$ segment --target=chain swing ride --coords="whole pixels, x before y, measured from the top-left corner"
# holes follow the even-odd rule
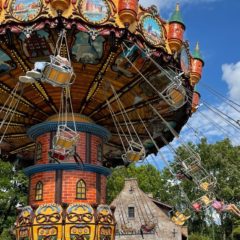
[[[62,238],[68,239],[85,237],[90,240],[101,239],[113,240],[115,236],[115,222],[111,208],[101,204],[107,202],[104,197],[106,190],[105,181],[110,172],[109,168],[136,163],[144,163],[149,155],[158,153],[168,168],[179,190],[179,202],[169,213],[171,220],[177,225],[181,226],[195,213],[212,208],[219,212],[226,211],[239,215],[239,209],[233,204],[224,204],[219,200],[216,193],[217,179],[204,168],[200,156],[181,139],[180,132],[184,125],[191,130],[198,139],[205,135],[189,122],[190,117],[206,120],[225,136],[231,135],[228,129],[233,129],[239,134],[240,130],[239,117],[232,116],[227,112],[212,105],[202,98],[196,88],[198,85],[222,101],[236,113],[240,113],[240,106],[217,91],[204,83],[197,84],[201,78],[204,65],[198,43],[193,54],[190,53],[189,44],[184,38],[185,25],[178,4],[169,21],[163,20],[154,6],[143,8],[137,0],[133,0],[130,4],[119,0],[101,0],[97,1],[85,0],[74,1],[62,0],[43,1],[29,0],[30,4],[17,0],[0,1],[0,55],[4,57],[0,61],[0,118],[0,144],[2,154],[17,155],[26,154],[30,160],[25,171],[31,180],[29,205],[37,205],[37,210],[27,206],[20,215],[17,225],[17,239]],[[144,232],[161,232],[160,225],[146,199],[140,199],[145,209],[139,209],[140,229]],[[196,192],[196,200],[190,201],[180,184],[185,181],[190,181],[194,184]],[[176,156],[176,149],[171,142],[174,138],[181,144],[187,155],[183,160]],[[176,158],[176,165],[170,165],[160,150],[165,146]],[[121,213],[121,231],[128,232],[131,227],[122,208]],[[45,187],[56,180],[55,189],[46,191]],[[217,118],[208,117],[202,109],[206,109]],[[44,221],[50,216],[56,216],[53,222]],[[31,220],[27,226],[23,220],[24,216]],[[94,193],[90,194],[89,185],[94,186]],[[69,204],[65,209],[60,203]],[[216,119],[220,119],[225,125],[220,124]],[[97,202],[98,207],[89,204]],[[78,192],[74,196],[68,192]],[[80,200],[75,204],[77,195]],[[135,192],[135,199],[140,194]],[[71,216],[75,216],[72,223]]]

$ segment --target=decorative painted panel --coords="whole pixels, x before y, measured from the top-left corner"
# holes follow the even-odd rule
[[[53,240],[62,239],[62,230],[63,232],[62,225],[62,208],[60,205],[54,204],[48,204],[38,207],[38,208],[35,213],[35,216],[33,224],[33,240],[45,240],[43,239]]]
[[[88,33],[80,32],[76,35],[76,39],[72,49],[72,53],[75,55],[75,59],[79,62],[80,62],[84,64],[98,64],[100,61],[103,54],[103,47],[105,39],[101,36],[99,36],[93,41]]]
[[[24,54],[28,57],[28,59],[34,63],[37,61],[44,61],[49,60],[49,55],[53,54],[54,48],[53,43],[49,40],[51,39],[48,32],[44,31],[45,30],[41,30],[39,31],[33,31],[30,36],[31,37],[27,37],[25,33],[20,34],[19,39],[21,43]]]
[[[84,19],[88,22],[94,24],[101,24],[105,22],[109,19],[111,10],[110,11],[110,7],[107,1],[105,0],[82,0],[79,2],[79,6],[80,12]]]
[[[42,7],[42,5],[41,0],[13,0],[11,4],[10,11],[13,17],[18,20],[24,22],[32,21],[33,20],[40,14]]]
[[[154,46],[158,46],[162,44],[164,35],[162,25],[159,19],[158,18],[148,14],[145,14],[141,19],[140,24],[140,28],[142,33],[144,37],[148,43]]]
[[[94,211],[92,207],[88,204],[81,203],[77,204],[70,204],[66,211],[66,216],[65,235],[65,239],[68,240],[82,239],[87,240],[94,240],[95,238],[95,222]]]
[[[25,206],[27,207],[24,207],[19,215],[17,220],[16,223],[16,239],[19,240],[30,240],[32,235],[32,227],[31,229],[34,214],[32,208],[29,206]]]
[[[97,221],[96,219],[97,225],[97,240],[114,240],[115,238],[115,229],[116,223],[112,212],[109,206],[107,205],[99,205],[97,209]]]

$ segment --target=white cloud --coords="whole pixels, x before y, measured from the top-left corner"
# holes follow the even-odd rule
[[[228,85],[229,93],[230,98],[238,102],[240,102],[240,61],[235,64],[224,64],[222,65],[222,69],[223,73],[222,78]]]

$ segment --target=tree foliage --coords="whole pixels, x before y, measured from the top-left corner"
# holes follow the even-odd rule
[[[17,216],[16,206],[19,202],[24,205],[26,204],[27,196],[27,178],[20,169],[18,171],[14,165],[6,161],[0,160],[0,217],[0,239],[11,239],[10,231],[12,226],[13,226]]]
[[[192,234],[191,234],[188,239],[191,240],[213,240],[207,236],[204,236],[200,234],[196,233]]]
[[[112,201],[122,189],[124,185],[124,182],[125,178],[137,178],[139,185],[139,186],[144,192],[153,194],[153,197],[157,198],[160,194],[160,190],[164,188],[159,186],[161,186],[162,179],[161,174],[154,166],[150,165],[144,165],[137,167],[133,164],[128,167],[128,168],[124,167],[115,169],[112,174],[109,178],[107,184],[107,199],[108,203],[111,203]]]

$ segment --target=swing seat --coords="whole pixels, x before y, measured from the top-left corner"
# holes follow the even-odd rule
[[[142,225],[141,228],[143,230],[146,232],[150,232],[153,231],[156,226],[156,224],[154,223],[149,223]]]
[[[57,133],[54,139],[53,143],[54,147],[53,148],[57,150],[61,149],[65,152],[71,152],[75,147],[79,138],[79,137],[78,133],[74,131],[70,128],[65,125],[59,125],[58,128]]]
[[[145,157],[145,150],[144,146],[133,141],[129,141],[129,145],[130,145],[126,153],[122,155],[122,159],[127,162],[136,162],[144,159]]]
[[[186,93],[184,89],[185,88],[179,88],[173,87],[169,89],[168,88],[167,96],[169,99],[169,100],[175,108],[179,108],[184,105],[186,101],[185,99]]]
[[[71,66],[65,62],[61,61],[57,56],[50,56],[51,62],[52,63],[47,64],[44,69],[43,71],[43,75],[42,80],[47,82],[54,86],[65,87],[70,85],[74,82],[76,75],[75,75]]]
[[[69,156],[70,155],[56,150],[51,150],[49,153],[50,157],[55,160],[59,161],[63,161],[67,160],[67,159]]]
[[[200,198],[200,199],[203,204],[205,204],[205,206],[208,206],[214,201],[211,199],[206,195],[205,195]]]
[[[182,226],[191,216],[192,215],[186,215],[178,211],[174,212],[173,213],[173,217],[172,215],[171,219],[176,225]]]
[[[183,226],[185,223],[185,221],[181,221],[176,218],[177,217],[172,217],[171,220],[172,222],[179,226]]]
[[[192,207],[195,212],[200,212],[202,208],[201,204],[198,202],[196,202],[192,204]]]
[[[210,185],[208,182],[202,182],[200,185],[200,189],[204,191],[209,191]]]
[[[201,181],[199,185],[199,188],[204,191],[206,192],[211,190],[215,187],[216,183],[216,181],[214,177],[212,176],[208,176],[203,179]]]
[[[126,155],[125,153],[125,159],[126,157],[127,161],[132,162],[137,162],[141,160],[143,158],[144,154],[143,155],[141,151],[139,152],[131,151],[127,151]]]
[[[223,205],[220,201],[214,200],[212,204],[212,206],[215,210],[220,211],[223,209]]]
[[[194,163],[190,165],[189,166],[189,172],[193,173],[198,172],[201,168],[200,164],[197,162]]]
[[[198,172],[201,168],[201,163],[200,156],[197,154],[196,156],[192,156],[182,161],[182,166],[184,167],[184,171],[187,173],[194,173]]]

